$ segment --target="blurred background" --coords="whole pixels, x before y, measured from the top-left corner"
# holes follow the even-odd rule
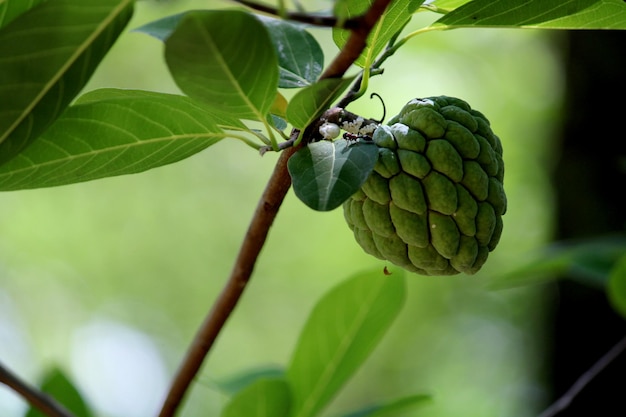
[[[269,153],[262,157],[238,141],[226,140],[191,158],[150,172],[62,187],[0,194],[0,357],[5,365],[35,384],[50,367],[59,366],[75,381],[100,417],[146,417],[156,413],[187,346],[226,279],[254,209],[278,155]],[[415,416],[522,417],[538,415],[552,397],[548,379],[556,284],[514,285],[494,290],[492,284],[523,265],[556,234],[558,226],[552,174],[558,160],[565,96],[565,33],[524,30],[462,29],[418,35],[387,62],[384,75],[371,79],[370,91],[383,96],[390,118],[411,98],[442,94],[460,97],[487,115],[503,143],[506,167],[505,184],[509,201],[501,244],[478,275],[450,277],[409,276],[409,297],[401,315],[372,356],[328,409],[327,415],[337,415],[375,401],[417,393],[433,394],[435,402],[410,414]],[[286,365],[308,312],[323,293],[355,272],[385,264],[363,253],[345,223],[340,209],[325,214],[310,210],[290,193],[281,209],[246,293],[209,357],[183,408],[182,417],[216,416],[227,399],[216,386],[240,372],[261,367]],[[230,5],[209,0],[138,1],[134,18],[85,89],[112,87],[178,92],[166,69],[161,42],[132,30],[150,21],[186,10]],[[27,406],[6,388],[0,386],[0,416],[21,416]],[[377,119],[382,113],[380,101],[365,98],[349,106],[351,111]],[[329,30],[311,29],[325,50],[327,64],[336,52]],[[408,29],[417,29],[438,17],[425,12],[416,17]],[[313,9],[328,8],[328,2],[306,2]]]

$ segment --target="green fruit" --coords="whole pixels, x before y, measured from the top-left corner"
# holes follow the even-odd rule
[[[378,258],[389,261],[410,271],[426,275],[474,274],[481,268],[500,239],[507,202],[503,186],[504,167],[501,140],[492,132],[489,122],[482,113],[472,109],[465,101],[452,97],[440,96],[412,100],[405,105],[398,115],[392,118],[389,125],[382,125],[374,132],[373,141],[379,148],[379,158],[373,172],[360,190],[344,203],[344,215],[357,241],[366,252]]]

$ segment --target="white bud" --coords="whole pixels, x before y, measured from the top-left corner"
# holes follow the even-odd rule
[[[340,134],[340,129],[338,125],[333,123],[325,122],[319,128],[319,132],[322,136],[323,138],[327,140],[331,140],[337,138]]]

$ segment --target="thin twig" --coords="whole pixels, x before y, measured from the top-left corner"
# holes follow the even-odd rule
[[[4,384],[17,393],[35,408],[48,417],[74,417],[72,413],[51,397],[24,382],[16,375],[0,364],[0,383]]]
[[[232,0],[254,10],[282,18],[288,20],[320,27],[333,27],[347,29],[351,30],[360,26],[361,22],[362,16],[358,16],[345,19],[339,19],[334,16],[311,14],[313,13],[291,12],[283,12],[275,7],[247,0]]]
[[[602,357],[573,384],[568,391],[539,415],[539,417],[552,417],[567,408],[578,394],[605,368],[626,349],[626,337],[624,337]]]
[[[247,284],[253,271],[257,259],[267,237],[270,228],[282,202],[291,185],[291,181],[287,168],[287,160],[300,147],[292,147],[282,151],[274,171],[258,204],[243,242],[229,279],[198,331],[183,360],[176,374],[158,417],[172,417],[176,412],[188,389],[229,316],[233,311]],[[361,26],[351,32],[347,42],[320,78],[342,77],[366,46],[366,37],[391,0],[375,0],[361,21]],[[299,136],[299,131],[294,128],[291,138]]]

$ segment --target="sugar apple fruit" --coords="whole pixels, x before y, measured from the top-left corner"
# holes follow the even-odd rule
[[[483,114],[473,109],[462,99],[444,96],[410,100],[386,125],[380,125],[371,137],[378,147],[379,156],[374,170],[359,191],[343,204],[345,218],[357,241],[367,253],[416,273],[427,275],[451,275],[459,273],[474,274],[480,269],[499,241],[503,227],[502,216],[506,211],[507,202],[503,186],[504,168],[501,141],[491,130],[489,122]]]

